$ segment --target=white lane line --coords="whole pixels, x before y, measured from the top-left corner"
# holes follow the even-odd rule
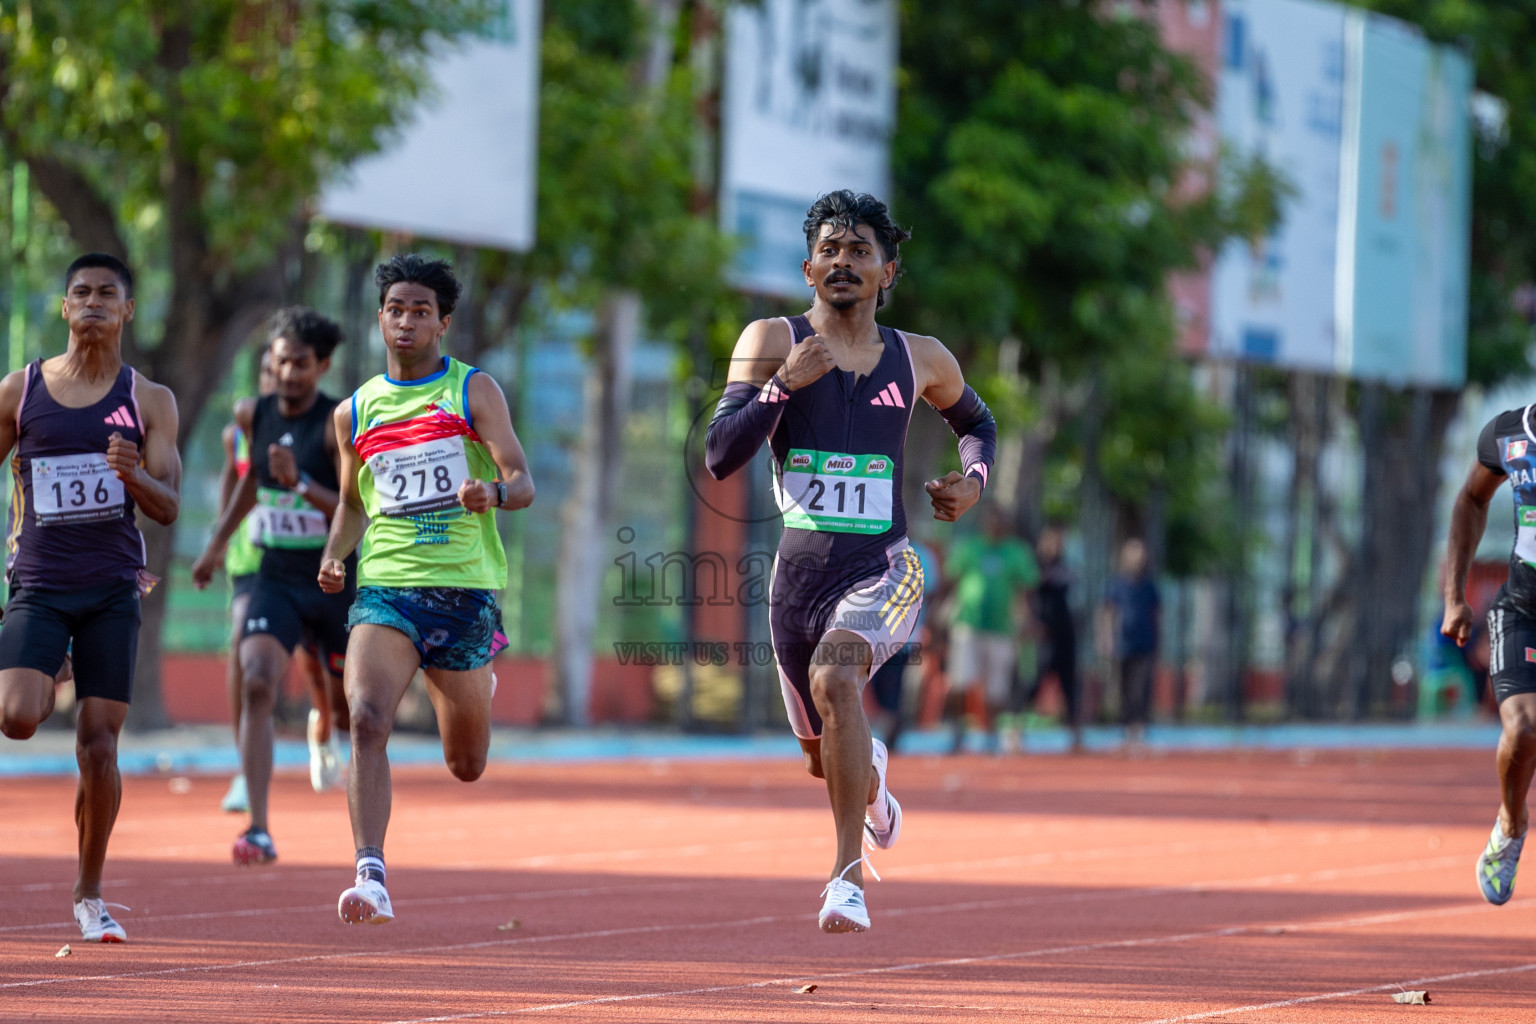
[[[540,855],[483,862],[457,862],[450,866],[455,870],[539,868],[589,862],[602,863],[650,859],[669,860],[684,856],[715,856],[725,853],[780,849],[786,845],[802,847],[807,837],[783,836],[771,839],[612,850],[590,850],[554,855]],[[272,871],[256,874],[243,870],[225,874],[173,879],[152,878],[134,879],[109,879],[107,884],[114,890],[144,884],[186,886],[248,883],[254,881],[272,881],[325,874],[338,877],[346,876],[351,870],[350,864],[336,866]],[[72,890],[74,882],[56,882],[0,886],[0,891],[38,892]],[[406,866],[398,869],[403,873],[437,868]],[[207,847],[188,848],[202,850]]]
[[[391,900],[397,906],[445,906],[506,901],[522,901],[602,895],[695,889],[701,884],[698,880],[684,882],[620,885],[509,893],[496,893],[455,896],[410,898]],[[255,908],[172,914],[142,914],[124,918],[132,924],[160,921],[195,920],[234,917],[248,918],[283,914],[329,912],[335,908],[333,902],[317,905]],[[74,922],[58,923],[48,923],[0,927],[0,933],[18,932],[72,926]]]
[[[1309,873],[1288,873],[1247,879],[1121,889],[1104,889],[1046,895],[1010,897],[926,906],[881,909],[882,916],[899,916],[1157,896],[1239,888],[1252,888],[1435,869],[1460,864],[1466,859],[1458,855],[1415,861],[1365,865],[1341,869],[1326,869]],[[392,901],[399,906],[430,907],[644,892],[675,891],[697,888],[700,880],[688,881],[456,896],[408,898]],[[257,908],[171,914],[141,914],[124,920],[129,923],[259,917],[289,914],[329,913],[332,903],[317,905]],[[0,927],[0,934],[73,927],[73,922],[57,921]],[[738,879],[718,879],[723,883],[740,884]],[[1133,853],[1135,848],[1116,848],[1121,853]],[[887,874],[894,879],[901,877],[893,871]]]
[[[1374,993],[1417,988],[1432,984],[1474,978],[1513,974],[1536,970],[1536,962],[1516,966],[1467,971],[1389,983],[1245,1006],[1196,1013],[1144,1022],[1142,1024],[1175,1024],[1231,1014],[1247,1013],[1352,997]]]
[[[495,1018],[597,1005],[726,992],[742,992],[782,985],[949,967],[1043,958],[1053,956],[1184,943],[1199,940],[1262,932],[1254,924],[1197,932],[1080,944],[997,954],[900,964],[680,990],[667,990],[534,1005],[504,1010],[474,1012],[393,1021],[388,1024],[441,1024],[452,1021]],[[1536,963],[1519,967],[1460,973],[1439,978],[1421,979],[1404,985],[1443,981],[1458,978],[1536,969]],[[1343,919],[1320,923],[1320,927],[1349,927],[1378,922],[1382,915]],[[1486,905],[1452,909],[1451,913],[1422,914],[1418,912],[1405,912],[1398,916],[1403,919],[1489,911]],[[1213,1011],[1191,1017],[1151,1023],[1162,1024],[1237,1011]],[[1296,1000],[1303,1002],[1357,993],[1342,993]],[[1359,990],[1365,992],[1395,988],[1391,983],[1377,988]],[[1289,1003],[1269,1004],[1280,1007]]]
[[[363,956],[374,957],[435,953],[635,935],[750,927],[811,919],[810,914],[788,914],[721,921],[655,925],[489,940],[477,942],[387,950],[355,951],[158,969],[123,973],[37,979],[21,982],[0,983],[0,990],[92,981],[113,980],[347,959]],[[883,915],[898,916],[955,912],[961,910],[990,909],[1056,902],[1084,902],[1092,900],[1172,894],[1217,884],[1202,883],[1198,886],[1099,891],[987,901],[975,901],[886,910]],[[976,963],[1068,952],[1145,945],[1250,932],[1261,926],[1250,924],[1172,937],[1155,937],[969,958],[934,963]],[[1293,928],[1351,927],[1356,925],[1420,917],[1437,917],[1488,911],[1489,907],[1477,904],[1431,911],[1415,911],[1303,925],[1289,925]],[[899,965],[824,976],[828,977],[916,969],[923,965]],[[621,997],[609,997],[598,1002],[612,1001]],[[643,998],[659,998],[667,992]]]

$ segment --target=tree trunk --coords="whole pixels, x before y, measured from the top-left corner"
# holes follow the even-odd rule
[[[1434,511],[1444,439],[1461,401],[1459,392],[1420,389],[1389,395],[1380,385],[1364,385],[1358,416],[1363,464],[1360,532],[1323,612],[1333,630],[1313,669],[1326,695],[1324,709],[1358,718],[1377,717],[1393,712],[1392,663],[1411,652],[1420,624],[1420,603],[1425,573],[1431,564],[1434,547]]]
[[[142,621],[139,633],[132,703],[126,725],[132,730],[143,731],[168,727],[171,723],[163,702],[160,668],[163,651],[163,633],[169,585],[164,578],[171,559],[176,533],[175,525],[163,526],[140,515],[137,522],[144,536],[147,563],[152,573],[162,577],[162,582],[140,601]]]
[[[148,378],[173,390],[178,406],[178,450],[183,451],[194,428],[239,349],[277,303],[281,279],[276,264],[263,275],[243,280],[239,305],[185,299],[186,294],[217,295],[211,282],[176,282],[163,343],[149,354],[148,365],[137,368]],[[147,570],[162,580],[141,603],[142,622],[135,671],[133,705],[129,722],[136,729],[160,728],[169,722],[164,706],[161,677],[164,614],[172,584],[170,580],[177,525],[161,526],[140,516],[140,527],[145,536]],[[208,366],[220,368],[214,374],[207,371]]]
[[[632,381],[631,360],[642,310],[638,294],[628,291],[611,291],[599,308],[592,369],[585,388],[582,438],[574,467],[574,486],[563,508],[555,616],[554,663],[558,688],[564,699],[564,719],[573,726],[587,726],[590,721],[590,689],[593,660],[592,645],[609,536],[622,465],[623,429],[629,410]]]
[[[1282,605],[1285,622],[1284,686],[1289,713],[1306,718],[1318,718],[1319,710],[1309,675],[1315,653],[1313,622],[1318,613],[1319,517],[1321,454],[1326,435],[1327,409],[1325,380],[1315,374],[1293,373],[1288,381],[1289,437],[1293,463],[1288,500]]]

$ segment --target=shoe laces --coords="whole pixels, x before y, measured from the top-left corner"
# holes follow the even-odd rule
[[[99,921],[102,916],[111,917],[106,908],[114,907],[126,912],[131,912],[131,907],[118,903],[105,901],[99,897],[86,897],[79,901],[82,910],[94,921]]]
[[[1504,835],[1502,825],[1496,824],[1491,837],[1489,845],[1490,852],[1501,857],[1508,855],[1518,856],[1523,846],[1526,835],[1516,837]]]
[[[846,898],[847,894],[845,890],[850,889],[857,893],[862,893],[861,887],[846,879],[847,873],[855,866],[862,863],[867,866],[872,876],[878,881],[882,880],[869,857],[865,855],[849,863],[836,877],[829,881],[820,894],[824,897],[830,893],[836,893],[839,898]]]

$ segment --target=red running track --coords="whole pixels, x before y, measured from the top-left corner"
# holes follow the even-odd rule
[[[165,778],[129,779],[107,872],[105,897],[127,905],[128,945],[84,945],[69,920],[74,841],[70,779],[6,780],[0,787],[0,1021],[371,1022],[536,1019],[560,1021],[1228,1021],[1401,1021],[1413,1015],[1460,1021],[1530,1020],[1536,1011],[1536,894],[1496,909],[1481,902],[1472,868],[1495,814],[1492,751],[994,759],[896,758],[892,786],[907,808],[902,842],[875,862],[886,880],[869,885],[874,930],[864,935],[820,935],[814,920],[833,850],[823,789],[792,763],[637,762],[573,766],[494,766],[478,784],[455,783],[443,768],[398,771],[388,857],[397,921],[375,928],[340,924],[335,899],[351,879],[351,842],[343,796],[313,794],[300,776],[278,778],[272,826],[282,859],[268,868],[235,870],[227,850],[241,822],[216,810],[225,780],[199,777],[179,795]],[[1430,990],[1431,1007],[1399,1007],[1388,996],[1400,986]]]

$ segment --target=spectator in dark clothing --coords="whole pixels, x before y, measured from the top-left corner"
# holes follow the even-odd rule
[[[1033,705],[1046,675],[1054,674],[1062,693],[1072,737],[1072,751],[1082,751],[1080,686],[1077,671],[1077,638],[1073,614],[1067,594],[1073,578],[1064,556],[1064,533],[1060,526],[1050,525],[1041,531],[1036,551],[1040,577],[1036,593],[1036,615],[1045,644],[1037,674],[1016,713]]]
[[[1133,538],[1125,543],[1121,551],[1120,574],[1110,580],[1106,593],[1105,608],[1109,622],[1108,634],[1113,640],[1121,691],[1122,719],[1127,728],[1126,742],[1140,743],[1149,719],[1151,692],[1159,639],[1160,599],[1156,584],[1149,570],[1146,546],[1141,540]]]

